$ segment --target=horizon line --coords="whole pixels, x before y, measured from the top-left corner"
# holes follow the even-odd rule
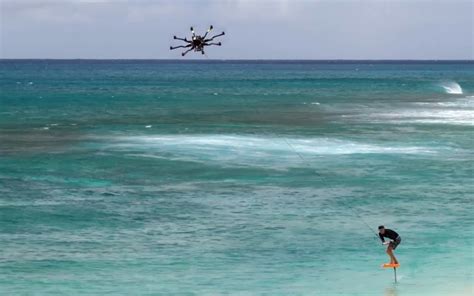
[[[39,58],[33,57],[35,58],[0,58],[0,60],[19,59],[17,60],[26,59],[30,60],[33,59],[46,59],[69,60],[74,60],[78,59],[89,60],[473,60],[474,62],[474,58],[470,59],[361,59],[339,58],[315,59],[282,59],[278,58],[274,59],[259,59],[261,58],[245,59],[231,58],[227,59],[223,58],[205,58],[207,59],[201,58]]]
[[[474,59],[205,59],[193,58],[189,59],[171,58],[0,58],[0,61],[30,61],[34,60],[43,61],[110,61],[168,61],[191,62],[203,62],[210,61],[215,62],[238,61],[277,61],[298,62],[302,61],[327,62],[362,62],[366,61],[375,62],[401,62],[405,61],[412,62],[474,62]]]

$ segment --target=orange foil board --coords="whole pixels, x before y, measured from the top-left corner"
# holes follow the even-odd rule
[[[400,267],[400,264],[394,264],[386,263],[381,266],[384,268],[396,268]]]

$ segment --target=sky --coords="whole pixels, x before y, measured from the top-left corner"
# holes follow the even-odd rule
[[[193,1],[171,0],[0,0],[0,58],[54,58],[58,59],[77,58],[106,59],[160,59],[181,58],[180,50],[170,51],[168,46],[180,44],[173,39],[173,35],[190,36],[189,27],[194,25],[196,32],[204,32],[211,23],[216,34],[225,31],[226,35],[221,38],[223,46],[207,49],[207,58],[220,59],[474,59],[474,0],[255,0],[199,0]],[[185,58],[204,58],[194,52]]]

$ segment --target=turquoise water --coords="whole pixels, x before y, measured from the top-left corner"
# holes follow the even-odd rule
[[[473,199],[474,63],[272,62],[83,61],[5,61],[0,61],[0,295],[213,295],[228,294],[251,295],[465,295],[472,293],[474,272]],[[389,259],[372,231],[381,224],[398,231],[403,239],[396,253],[401,264],[396,285],[391,271],[379,267]]]

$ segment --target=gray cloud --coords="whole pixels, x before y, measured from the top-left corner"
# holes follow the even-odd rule
[[[440,1],[331,1],[327,0],[311,1],[238,1],[234,0],[172,1],[113,1],[91,0],[36,1],[28,0],[1,0],[1,38],[0,57],[5,58],[179,58],[179,52],[169,52],[169,45],[173,43],[172,36],[188,34],[189,26],[194,25],[196,29],[204,31],[209,24],[214,24],[216,31],[225,30],[227,34],[223,39],[224,47],[208,49],[209,58],[304,59],[474,59],[473,28],[473,2],[468,0]]]

